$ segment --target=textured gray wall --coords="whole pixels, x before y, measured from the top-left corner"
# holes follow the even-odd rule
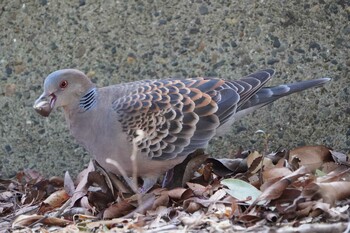
[[[349,68],[350,28],[349,24],[350,14],[349,0],[276,1],[211,1],[189,0],[184,1],[152,0],[143,1],[111,0],[102,1],[82,0],[66,1],[42,0],[2,0],[0,4],[0,130],[0,167],[2,175],[10,176],[20,168],[33,168],[48,174],[63,174],[64,170],[78,171],[90,158],[75,142],[69,134],[61,111],[57,111],[45,120],[33,111],[32,104],[40,93],[43,80],[50,72],[62,68],[77,68],[87,73],[100,86],[142,79],[175,76],[218,76],[228,79],[234,79],[262,68],[273,67],[278,71],[270,85],[327,76],[332,77],[333,81],[322,88],[311,90],[285,98],[236,123],[227,137],[213,141],[211,149],[212,155],[221,156],[232,154],[239,146],[246,148],[260,148],[263,140],[253,132],[260,129],[270,134],[270,149],[308,144],[324,144],[344,152],[349,152],[350,144]]]

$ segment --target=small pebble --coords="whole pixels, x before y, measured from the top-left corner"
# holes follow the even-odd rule
[[[5,144],[5,149],[8,154],[11,154],[12,152],[12,147],[11,146],[7,144],[6,146]]]
[[[166,19],[160,19],[158,23],[160,24],[158,25],[164,25],[168,22],[167,21]]]
[[[276,37],[275,37],[273,42],[273,46],[276,48],[278,48],[282,45],[281,44],[278,38]]]
[[[202,15],[204,15],[208,14],[208,9],[205,5],[201,5],[199,8],[199,13]]]
[[[199,31],[199,29],[197,28],[191,28],[189,31],[190,34],[197,34]]]
[[[299,53],[305,53],[305,50],[304,50],[300,48],[296,48],[293,50]]]
[[[40,0],[39,2],[42,6],[46,6],[48,2],[47,0]]]
[[[268,65],[272,65],[279,62],[279,59],[275,58],[272,58],[268,60],[267,63]]]
[[[6,66],[5,70],[8,77],[9,76],[11,75],[13,71],[11,67],[10,66]]]
[[[309,50],[316,49],[319,51],[321,50],[321,46],[317,43],[315,42],[311,42],[309,45]]]
[[[231,46],[234,48],[238,46],[236,42],[235,41],[231,41]]]

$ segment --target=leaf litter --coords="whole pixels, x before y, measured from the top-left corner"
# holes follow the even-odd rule
[[[77,232],[81,231],[94,232],[98,231],[133,232],[259,232],[273,230],[278,232],[346,232],[349,228],[350,169],[348,155],[334,151],[324,146],[304,146],[291,150],[281,150],[268,154],[255,151],[240,151],[233,159],[222,159],[210,158],[201,151],[192,155],[182,164],[178,165],[162,185],[157,185],[146,194],[134,193],[129,186],[130,182],[106,171],[95,162],[90,162],[89,166],[79,174],[74,181],[67,171],[64,178],[54,177],[47,179],[34,170],[21,171],[13,179],[0,179],[0,231],[18,231],[27,230]]]

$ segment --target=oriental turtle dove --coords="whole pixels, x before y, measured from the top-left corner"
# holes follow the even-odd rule
[[[102,167],[109,171],[119,174],[121,170],[106,162],[107,158],[117,161],[129,177],[133,174],[133,168],[130,157],[135,147],[137,152],[136,165],[138,174],[144,181],[142,190],[146,191],[153,186],[159,176],[183,161],[189,154],[200,148],[206,148],[213,136],[222,133],[230,124],[253,111],[284,96],[313,87],[320,86],[331,79],[323,78],[272,87],[263,87],[274,74],[274,70],[270,69],[262,70],[237,80],[225,80],[218,78],[209,78],[203,77],[179,79],[175,78],[156,80],[145,80],[97,88],[83,72],[73,69],[63,69],[52,73],[44,80],[44,93],[35,101],[34,108],[40,114],[47,117],[55,107],[62,107],[71,133],[81,145],[88,150]]]

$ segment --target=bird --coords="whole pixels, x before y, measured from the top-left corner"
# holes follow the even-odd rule
[[[216,77],[173,78],[146,80],[117,84],[104,87],[97,87],[83,72],[76,69],[62,69],[53,72],[46,77],[43,86],[43,92],[35,102],[33,106],[36,112],[45,117],[49,116],[51,112],[57,108],[62,107],[70,133],[80,145],[84,147],[103,168],[118,175],[122,174],[120,169],[105,160],[109,158],[117,162],[128,177],[132,176],[134,169],[131,160],[132,152],[136,153],[137,176],[143,179],[141,190],[145,192],[149,191],[162,175],[184,161],[187,156],[198,149],[205,149],[212,138],[216,135],[223,135],[233,123],[250,113],[280,98],[309,88],[321,86],[328,82],[331,78],[321,78],[268,87],[264,86],[275,74],[275,69],[267,69],[261,70],[236,80],[226,80]]]

